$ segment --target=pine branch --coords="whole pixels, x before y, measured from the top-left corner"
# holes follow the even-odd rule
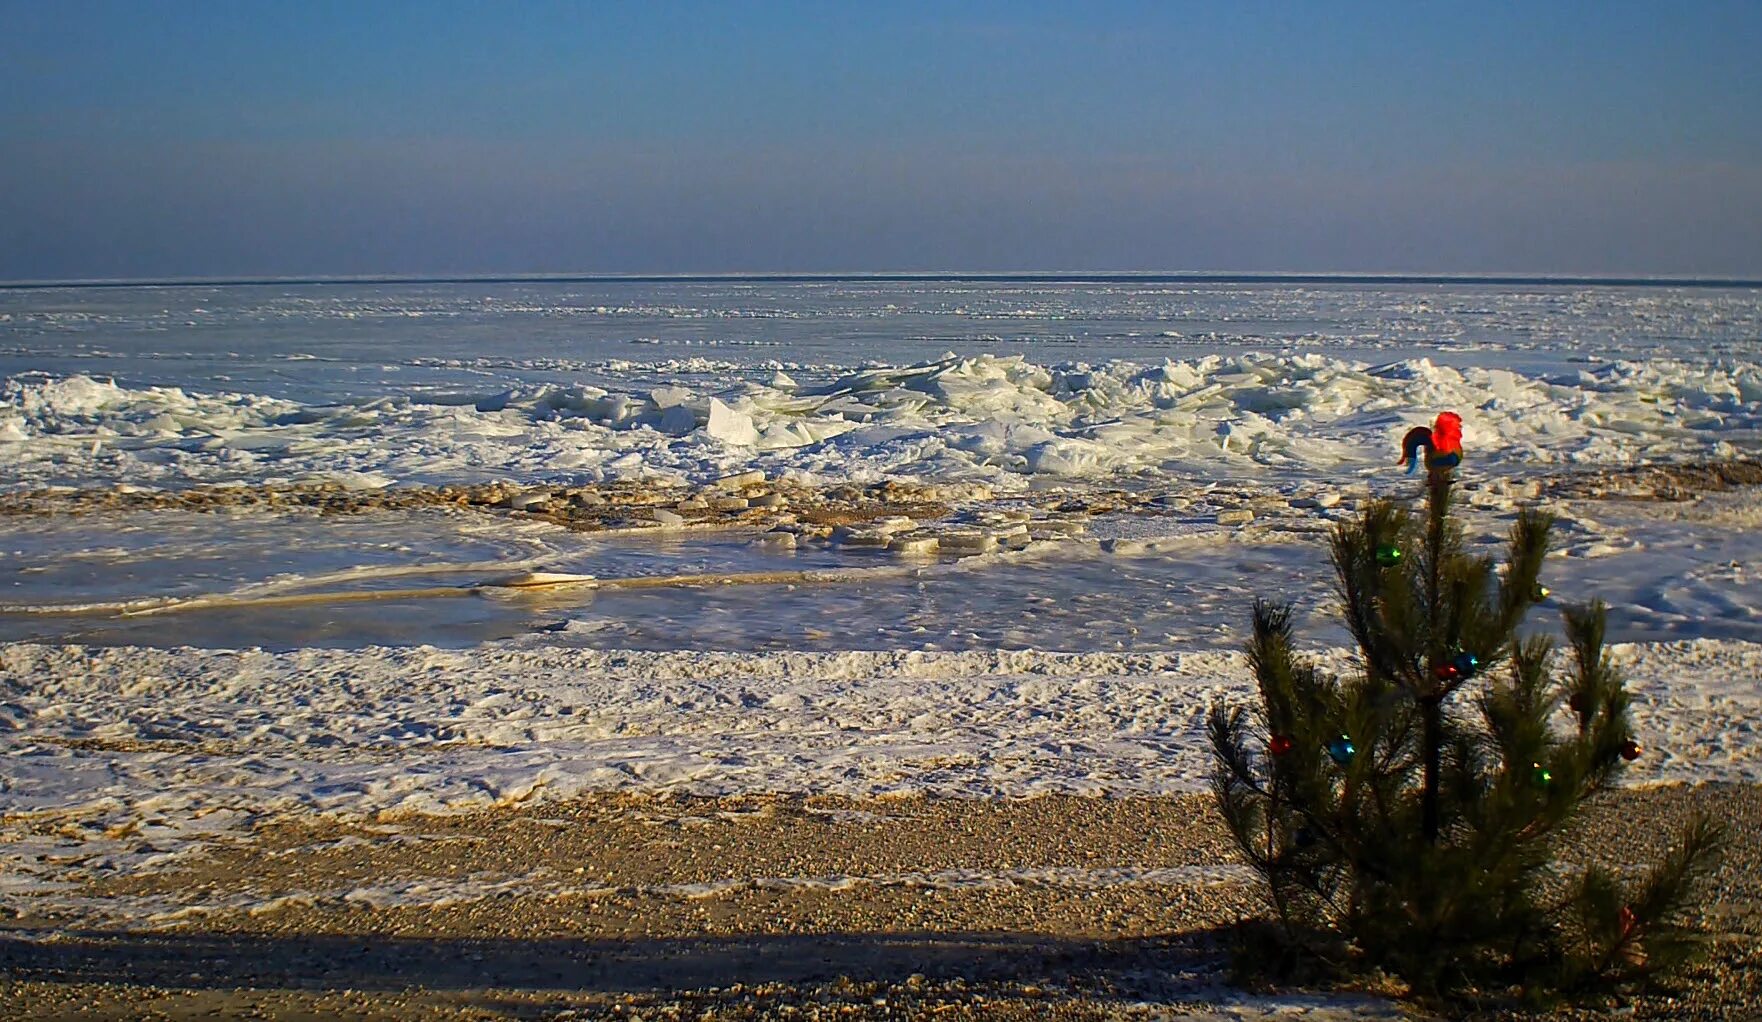
[[[1539,598],[1538,587],[1541,570],[1549,547],[1551,530],[1556,518],[1549,513],[1527,508],[1520,511],[1512,526],[1508,542],[1508,562],[1500,594],[1500,610],[1497,626],[1498,633],[1508,635],[1514,632],[1526,612]]]
[[[1246,749],[1248,728],[1241,708],[1226,708],[1220,704],[1212,707],[1208,716],[1208,734],[1218,769],[1217,773],[1224,777],[1232,790],[1241,789],[1261,798],[1270,800],[1271,796],[1258,779]]]
[[[1379,564],[1378,552],[1388,547],[1400,552],[1409,530],[1409,515],[1384,500],[1371,503],[1357,521],[1339,523],[1330,534],[1330,553],[1336,579],[1336,591],[1343,603],[1347,626],[1365,659],[1367,681],[1373,688],[1401,680],[1410,673],[1405,667],[1400,632],[1389,627],[1388,612],[1399,608],[1398,587],[1412,569],[1407,557],[1394,566]]]

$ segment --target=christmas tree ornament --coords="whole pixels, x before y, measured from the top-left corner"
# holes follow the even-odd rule
[[[1582,715],[1587,712],[1589,702],[1586,696],[1582,693],[1575,692],[1569,697],[1568,704],[1570,710],[1575,713]]]
[[[1629,905],[1623,905],[1619,911],[1618,920],[1621,938],[1625,939],[1632,935],[1637,926],[1637,918]]]
[[[1544,602],[1551,596],[1551,590],[1539,583],[1535,585],[1532,595],[1534,602]]]
[[[1410,475],[1416,471],[1421,461],[1419,451],[1424,450],[1423,462],[1433,475],[1443,475],[1461,464],[1463,453],[1461,444],[1462,434],[1462,419],[1457,413],[1447,411],[1439,414],[1431,428],[1420,426],[1408,431],[1401,443],[1401,456],[1396,465],[1406,465]]]
[[[1434,669],[1433,674],[1440,680],[1447,681],[1451,681],[1456,679],[1460,676],[1461,672],[1453,663],[1443,663],[1437,665]]]
[[[1462,652],[1453,659],[1452,665],[1461,677],[1472,677],[1478,669],[1480,662],[1479,658],[1472,653]]]
[[[1546,789],[1551,785],[1553,778],[1552,773],[1538,762],[1532,764],[1531,782],[1537,789]]]
[[[1398,547],[1392,544],[1382,544],[1375,550],[1375,558],[1379,566],[1387,568],[1397,566],[1402,559],[1403,553]]]
[[[1633,762],[1641,757],[1643,753],[1643,748],[1636,740],[1628,739],[1621,745],[1620,754],[1623,759],[1629,762]]]
[[[1294,843],[1297,848],[1302,849],[1313,846],[1315,842],[1315,835],[1307,826],[1298,828],[1294,836]]]
[[[1329,756],[1337,765],[1346,766],[1352,761],[1356,753],[1355,746],[1348,736],[1342,735],[1329,741],[1326,746],[1326,751]]]
[[[1268,749],[1272,756],[1281,757],[1289,753],[1295,747],[1295,741],[1290,735],[1280,734],[1274,734],[1269,738]]]

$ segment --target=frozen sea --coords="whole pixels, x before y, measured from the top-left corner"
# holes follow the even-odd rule
[[[1335,659],[1346,638],[1331,619],[1324,530],[1369,496],[1413,497],[1418,485],[1393,466],[1400,434],[1448,409],[1465,416],[1464,491],[1472,540],[1493,544],[1539,482],[1636,464],[1756,458],[1762,445],[1762,289],[1754,287],[1116,277],[1104,279],[755,279],[345,283],[0,288],[0,491],[15,494],[332,482],[357,490],[467,483],[693,486],[752,469],[797,488],[902,481],[968,488],[972,514],[999,514],[1117,490],[1145,497],[1137,512],[1098,515],[1081,534],[1015,551],[904,562],[872,547],[765,544],[737,531],[579,532],[526,515],[433,509],[353,515],[179,510],[0,516],[0,848],[9,873],[0,901],[50,898],[64,873],[139,869],[278,812],[442,812],[589,790],[928,792],[965,795],[1191,790],[1204,784],[1203,712],[1215,700],[1251,697],[1237,651],[1255,594],[1297,599],[1306,641]],[[1546,577],[1560,597],[1602,596],[1651,755],[1634,769],[1638,780],[1761,779],[1762,513],[1752,487],[1682,502],[1567,499]],[[493,591],[478,584],[524,570],[622,577],[774,572],[771,584]],[[457,598],[290,602],[281,597],[423,586]],[[1251,523],[1219,525],[1218,513],[1246,508]]]
[[[981,482],[1002,496],[1116,487],[1187,494],[1192,532],[1217,513],[1204,491],[1216,483],[1272,494],[1405,492],[1390,464],[1398,435],[1447,407],[1465,415],[1470,477],[1510,481],[1594,466],[1749,456],[1762,446],[1762,290],[1744,287],[1276,281],[1120,277],[1078,279],[744,279],[46,287],[0,290],[0,484],[11,490],[339,481],[353,489],[506,480],[518,483],[699,482],[750,469],[809,485],[895,480]],[[811,592],[649,591],[570,606],[490,603],[387,605],[366,618],[350,607],[145,619],[34,616],[32,608],[210,594],[433,565],[436,580],[466,582],[499,566],[623,574],[868,565],[872,553],[764,550],[739,535],[642,543],[442,514],[351,519],[170,514],[0,521],[0,639],[213,645],[471,644],[515,638],[634,648],[1166,649],[1235,639],[1245,578],[1323,600],[1314,546],[1221,535],[1138,556],[1099,556],[1096,542],[1070,544],[1061,554]],[[1754,618],[1708,591],[1745,585],[1745,536],[1637,520],[1580,547],[1625,551],[1634,573],[1586,569],[1585,581],[1631,587],[1635,636],[1762,637]],[[1702,585],[1710,564],[1738,580]],[[1131,538],[1141,523],[1104,525]],[[815,621],[835,605],[837,628]]]

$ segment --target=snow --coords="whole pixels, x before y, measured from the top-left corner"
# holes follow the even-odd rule
[[[1150,473],[1349,476],[1382,467],[1402,430],[1451,407],[1468,417],[1466,440],[1474,464],[1513,474],[1565,463],[1623,463],[1643,458],[1724,456],[1762,447],[1762,298],[1754,289],[1090,284],[830,281],[791,284],[683,283],[116,289],[100,293],[21,290],[0,295],[0,485],[182,485],[201,481],[330,478],[380,486],[505,478],[570,482],[671,475],[705,479],[749,469],[829,482],[893,477],[984,481],[1007,492],[1045,485],[1105,484]]]
[[[121,868],[277,812],[304,811],[361,817],[408,812],[443,814],[605,790],[676,791],[720,795],[761,792],[1020,797],[1046,793],[1172,793],[1204,790],[1210,771],[1203,716],[1219,700],[1243,704],[1253,697],[1248,670],[1237,653],[851,652],[817,654],[600,651],[485,646],[454,652],[427,647],[277,652],[16,645],[0,646],[0,745],[9,766],[0,800],[0,843],[16,887],[33,874],[51,882],[59,868],[41,859],[44,820],[63,821],[56,860],[91,870]],[[1637,731],[1649,754],[1625,774],[1631,782],[1762,781],[1762,748],[1752,723],[1762,715],[1762,643],[1698,640],[1615,646],[1612,653],[1629,671]],[[105,834],[150,835],[149,853]],[[1343,650],[1323,656],[1343,665]]]
[[[828,480],[882,478],[985,481],[1006,490],[1021,490],[1035,478],[1098,483],[1133,473],[1205,470],[1225,477],[1300,472],[1337,477],[1373,470],[1387,461],[1401,432],[1441,407],[1466,415],[1465,442],[1475,463],[1515,474],[1564,463],[1624,463],[1660,457],[1721,456],[1762,448],[1762,363],[1617,362],[1566,374],[1524,375],[1511,370],[1437,365],[1423,358],[1379,366],[1317,354],[1249,354],[1176,361],[1038,364],[1020,356],[981,355],[850,371],[816,387],[724,382],[709,393],[679,385],[617,392],[589,385],[548,386],[438,399],[395,395],[334,405],[300,405],[259,394],[126,386],[85,376],[8,378],[0,387],[0,460],[17,486],[79,481],[175,484],[261,476],[429,483],[504,477],[582,481],[673,475],[705,479],[752,467]]]

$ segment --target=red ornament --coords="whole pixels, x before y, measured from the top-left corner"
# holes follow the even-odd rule
[[[1633,933],[1637,926],[1637,920],[1630,907],[1624,905],[1620,910],[1618,916],[1621,937],[1625,939]]]
[[[1454,680],[1460,676],[1461,672],[1454,664],[1446,663],[1437,665],[1434,669],[1434,674],[1438,679],[1447,681]]]
[[[1629,762],[1637,760],[1643,753],[1643,748],[1636,740],[1628,739],[1621,745],[1620,754],[1623,759]]]
[[[1288,735],[1280,734],[1273,734],[1269,741],[1269,752],[1276,757],[1281,757],[1289,753],[1295,746],[1294,738]]]

